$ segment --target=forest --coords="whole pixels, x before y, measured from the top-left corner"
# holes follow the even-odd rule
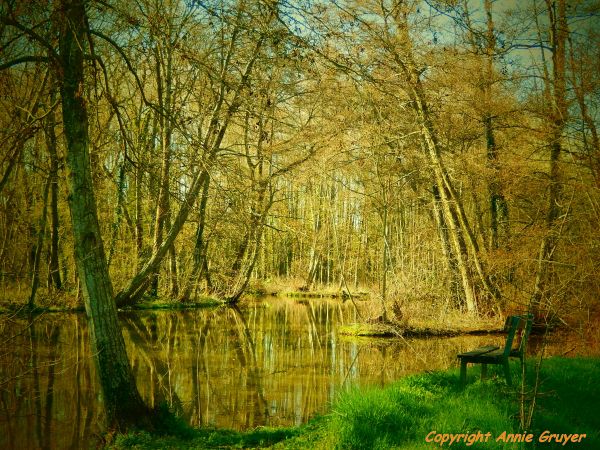
[[[159,426],[138,389],[121,331],[120,311],[156,300],[178,308],[210,302],[237,306],[250,296],[322,294],[357,310],[359,322],[395,323],[425,316],[438,323],[451,314],[483,321],[526,310],[544,324],[580,325],[598,314],[600,292],[600,2],[593,0],[184,0],[4,0],[0,7],[0,315],[1,351],[11,347],[10,314],[84,309],[108,423],[118,430]]]

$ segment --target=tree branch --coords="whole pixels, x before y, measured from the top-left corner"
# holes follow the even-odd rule
[[[0,64],[0,70],[4,70],[19,64],[30,62],[48,62],[51,60],[47,57],[43,56],[28,55]]]
[[[48,51],[49,55],[57,61],[59,60],[59,56],[55,48],[45,39],[37,33],[31,29],[26,27],[14,19],[6,17],[0,18],[0,23],[14,27],[21,31],[28,36],[40,44]]]
[[[129,59],[121,47],[113,40],[109,37],[98,31],[94,30],[89,30],[90,34],[97,36],[107,42],[116,49],[125,62],[128,69],[134,77],[139,88],[142,99],[146,105],[156,110],[160,113],[155,105],[148,100],[145,95],[142,83],[138,76]]]

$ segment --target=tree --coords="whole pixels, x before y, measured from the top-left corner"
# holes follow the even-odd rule
[[[199,137],[193,138],[199,147],[200,154],[194,165],[196,170],[189,176],[191,180],[182,200],[180,208],[175,216],[165,238],[155,247],[151,256],[116,297],[119,305],[135,303],[145,291],[153,276],[159,268],[163,258],[171,247],[186,221],[189,214],[209,176],[209,171],[220,157],[223,150],[222,145],[230,127],[242,103],[244,91],[250,83],[255,64],[269,32],[267,26],[275,12],[271,4],[253,11],[248,6],[241,4],[231,9],[225,9],[221,17],[210,7],[208,13],[215,19],[216,23],[210,22],[210,27],[223,26],[218,36],[220,49],[217,55],[216,69],[210,75],[213,91],[205,130],[200,128]],[[260,25],[257,30],[246,33],[249,20],[254,20]],[[193,64],[205,63],[190,53],[187,58]]]
[[[2,18],[4,23],[20,31],[46,50],[50,64],[60,88],[63,125],[66,142],[69,192],[69,204],[71,212],[76,265],[83,292],[97,370],[100,380],[109,426],[124,430],[131,425],[146,426],[150,425],[150,411],[141,399],[132,374],[118,320],[112,285],[108,272],[98,217],[89,151],[89,139],[84,64],[89,34],[86,13],[86,3],[82,0],[64,0],[56,8],[54,25],[58,31],[58,50],[48,40],[20,22],[19,10],[9,10]],[[46,199],[50,183],[45,187]]]
[[[482,115],[482,121],[484,128],[487,160],[491,174],[491,179],[488,184],[490,221],[489,238],[489,247],[493,250],[499,249],[501,241],[504,247],[508,242],[508,238],[510,234],[508,205],[504,195],[501,182],[499,178],[499,151],[494,124],[495,119],[492,107],[492,101],[495,84],[499,81],[494,66],[494,60],[498,53],[495,24],[493,19],[492,2],[488,0],[484,0],[485,19],[486,31],[477,30],[475,26],[471,23],[468,2],[464,2],[464,16],[467,28],[467,38],[475,55],[481,54],[482,75],[479,81],[483,98]]]
[[[96,209],[96,202],[92,180],[89,152],[88,117],[85,102],[84,71],[84,48],[82,44],[87,40],[87,21],[84,0],[65,0],[60,4],[59,41],[59,51],[57,64],[60,87],[64,131],[67,147],[67,164],[69,171],[69,201],[72,217],[76,263],[83,290],[86,309],[89,320],[90,332],[109,425],[124,429],[133,424],[148,427],[150,420],[150,411],[143,402],[135,384],[129,363],[122,334],[119,326],[111,281],[109,276]]]
[[[355,65],[350,69],[371,82],[378,83],[391,73],[402,81],[401,87],[413,110],[422,138],[422,147],[428,163],[434,185],[434,192],[439,192],[439,201],[452,247],[455,263],[450,262],[448,267],[457,267],[462,285],[462,296],[466,310],[473,312],[477,311],[478,295],[488,295],[498,304],[501,296],[496,286],[492,284],[481,255],[480,249],[461,197],[455,187],[443,157],[443,150],[427,96],[425,77],[426,62],[418,59],[411,35],[410,15],[415,13],[416,6],[396,1],[391,5],[381,4],[377,5],[371,4],[342,8],[342,13],[350,16],[363,31],[364,39],[376,48],[371,62],[364,56],[355,57]],[[481,294],[476,293],[479,283],[482,287]],[[352,59],[344,54],[344,58],[352,63]],[[477,280],[472,274],[477,274]]]

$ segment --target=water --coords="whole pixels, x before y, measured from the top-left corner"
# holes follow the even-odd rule
[[[166,401],[192,425],[246,429],[264,425],[274,426],[295,425],[305,422],[315,414],[326,411],[339,392],[352,386],[383,385],[411,373],[456,366],[456,353],[486,344],[502,345],[503,336],[480,336],[405,340],[399,339],[357,339],[337,335],[337,326],[357,321],[352,305],[338,300],[317,300],[269,299],[249,303],[240,308],[217,308],[179,311],[128,312],[119,314],[131,364],[142,396],[152,406]],[[31,324],[25,319],[2,317],[0,323],[0,448],[78,448],[99,440],[103,420],[102,405],[88,339],[85,315],[80,314],[45,314]]]

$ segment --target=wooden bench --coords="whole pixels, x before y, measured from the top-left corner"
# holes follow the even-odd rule
[[[507,384],[511,386],[511,378],[509,362],[509,358],[514,357],[518,357],[523,365],[526,345],[533,322],[533,317],[530,313],[524,315],[508,317],[505,324],[505,331],[508,335],[503,349],[497,346],[489,346],[481,347],[471,351],[456,355],[460,360],[460,381],[462,386],[466,385],[467,363],[482,364],[481,377],[483,380],[487,374],[487,364],[503,365],[504,373]]]

